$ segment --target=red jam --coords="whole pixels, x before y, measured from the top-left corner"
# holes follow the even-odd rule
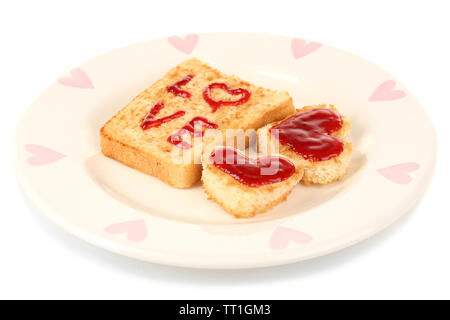
[[[288,159],[273,156],[256,159],[247,158],[245,155],[230,147],[223,147],[217,149],[211,154],[210,159],[213,163],[214,166],[228,174],[241,183],[253,187],[258,187],[269,184],[277,183],[285,180],[292,176],[295,172],[295,167]]]
[[[167,90],[177,96],[184,98],[189,98],[191,97],[191,93],[187,91],[181,89],[181,86],[183,86],[190,82],[194,77],[194,75],[190,74],[189,75],[172,85],[168,86]]]
[[[201,117],[195,117],[180,129],[169,137],[167,140],[169,143],[173,144],[182,149],[188,149],[192,147],[192,145],[184,141],[183,140],[183,135],[188,134],[193,137],[201,137],[205,134],[203,130],[198,130],[200,126],[200,128],[204,128],[217,129],[218,125],[209,121],[205,118]]]
[[[342,119],[340,115],[333,110],[325,108],[317,108],[309,111],[299,113],[283,121],[269,130],[273,134],[278,134],[278,139],[282,145],[287,145],[295,152],[307,160],[318,161],[323,161],[331,159],[337,156],[342,152],[344,148],[342,140],[338,137],[329,135],[339,130],[342,126]]]
[[[144,130],[151,129],[149,128],[157,127],[164,123],[168,122],[172,120],[180,117],[184,115],[186,111],[178,111],[173,114],[169,116],[163,117],[158,119],[154,119],[154,118],[160,111],[160,110],[164,108],[164,104],[161,102],[157,102],[148,113],[144,119],[141,124],[141,128]]]
[[[226,106],[235,106],[243,104],[247,102],[251,96],[251,92],[248,90],[243,88],[233,89],[228,85],[224,83],[212,83],[204,89],[203,94],[204,99],[211,107],[214,112],[223,105]],[[238,100],[233,101],[227,100],[221,100],[217,101],[212,98],[211,91],[214,89],[221,89],[226,91],[232,95],[239,95],[242,97]]]

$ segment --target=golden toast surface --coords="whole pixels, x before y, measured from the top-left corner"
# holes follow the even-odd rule
[[[292,99],[288,93],[283,91],[276,91],[256,86],[234,76],[228,76],[195,58],[191,58],[174,67],[162,78],[138,95],[103,126],[100,131],[102,152],[106,155],[142,172],[152,175],[173,186],[183,188],[193,185],[201,178],[201,164],[195,163],[192,158],[190,162],[179,163],[173,159],[173,149],[179,147],[167,141],[168,137],[176,132],[194,118],[200,116],[217,125],[219,129],[257,129],[271,122],[280,120],[293,113],[294,109]],[[225,83],[233,89],[241,88],[251,91],[249,101],[237,106],[222,106],[215,111],[205,100],[203,96],[204,89],[211,83]],[[183,115],[161,125],[145,130],[141,129],[141,123],[153,106],[161,101],[165,106],[156,114],[155,119],[166,117],[180,111],[185,111]],[[192,79],[181,88],[190,93],[190,98],[180,97],[168,91],[169,87],[189,75],[193,75]],[[214,90],[211,94],[214,100],[228,100],[233,101],[239,98],[231,95],[223,90]]]

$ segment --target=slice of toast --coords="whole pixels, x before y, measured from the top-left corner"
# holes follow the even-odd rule
[[[100,129],[101,147],[103,154],[147,174],[152,175],[175,187],[186,188],[194,184],[200,179],[201,173],[200,154],[196,154],[197,148],[190,148],[201,135],[197,130],[186,130],[195,123],[202,125],[209,123],[208,128],[227,129],[256,129],[268,123],[282,119],[295,111],[292,100],[288,92],[271,90],[253,85],[234,76],[228,76],[195,58],[183,62],[169,71],[166,75],[137,96]],[[192,122],[200,117],[201,121]]]
[[[333,105],[323,105],[307,106],[300,109],[293,115],[289,116],[284,120],[269,124],[259,129],[257,133],[258,137],[258,147],[259,151],[265,154],[271,154],[270,150],[275,150],[295,163],[295,165],[304,168],[304,175],[301,181],[304,184],[326,184],[341,180],[347,171],[351,159],[352,149],[352,144],[350,141],[350,132],[351,126],[350,119],[346,116],[340,115],[338,111]],[[288,119],[297,115],[318,108],[332,109],[339,114],[341,119],[341,128],[329,135],[339,137],[342,142],[343,150],[336,156],[323,161],[315,161],[308,159],[297,153],[289,146],[281,144],[274,135],[270,133],[270,129]]]
[[[236,152],[246,156],[243,151],[230,147],[216,146],[212,148],[205,148],[202,158],[203,168],[202,176],[203,188],[211,200],[215,201],[227,212],[238,218],[248,218],[260,213],[267,211],[279,203],[285,200],[292,190],[299,182],[302,178],[304,170],[300,167],[296,168],[293,162],[284,157],[272,155],[272,159],[279,159],[284,162],[284,167],[286,174],[281,178],[277,177],[278,169],[276,168],[272,171],[261,171],[248,173],[249,181],[242,181],[235,172],[226,171],[226,169],[218,167],[215,163],[218,154],[227,148],[227,152]],[[264,157],[251,157],[249,161],[264,161]],[[261,173],[268,179],[272,178],[272,181],[261,182]],[[240,162],[233,157],[233,166]]]

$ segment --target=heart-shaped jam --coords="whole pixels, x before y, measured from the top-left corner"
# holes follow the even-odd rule
[[[235,106],[240,105],[245,103],[250,99],[251,93],[249,90],[242,88],[233,89],[228,85],[224,83],[212,83],[206,87],[203,92],[203,96],[205,101],[209,104],[214,112],[222,106]],[[236,96],[241,96],[241,98],[237,100],[214,100],[212,97],[212,90],[219,89],[226,91],[231,95]]]
[[[157,127],[164,123],[168,122],[172,120],[180,117],[184,115],[186,111],[178,111],[168,116],[157,119],[153,118],[164,108],[164,104],[161,102],[157,102],[148,113],[144,119],[141,124],[141,128],[144,130],[151,129],[149,128]]]
[[[307,160],[318,161],[323,161],[331,159],[339,155],[344,149],[342,140],[338,137],[329,135],[337,131],[342,127],[343,122],[341,117],[336,111],[326,108],[316,108],[308,111],[299,113],[291,117],[272,127],[270,131],[272,135],[278,135],[278,139],[281,144],[289,146],[292,150]]]
[[[202,137],[204,134],[203,128],[216,129],[218,128],[218,125],[209,121],[207,118],[199,117],[195,117],[184,126],[173,134],[167,139],[168,142],[175,145],[181,149],[189,149],[193,146],[187,142],[183,141],[183,135],[187,134],[193,137]]]
[[[274,156],[264,157],[257,159],[252,159],[247,157],[233,148],[229,147],[219,147],[211,154],[210,159],[215,167],[228,174],[241,183],[251,187],[258,187],[283,181],[292,176],[295,172],[295,166],[288,160],[284,158]]]
[[[190,74],[184,78],[174,84],[171,85],[167,87],[168,92],[170,92],[175,95],[184,98],[189,98],[191,97],[191,93],[185,90],[181,89],[181,86],[183,86],[190,82],[194,77],[194,75]]]

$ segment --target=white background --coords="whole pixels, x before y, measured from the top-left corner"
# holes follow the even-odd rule
[[[265,299],[345,298],[450,298],[450,233],[449,178],[450,84],[449,5],[448,1],[266,1],[147,1],[79,1],[3,1],[0,6],[0,57],[1,127],[0,187],[1,201],[0,228],[0,298],[180,298]],[[386,69],[415,94],[435,124],[439,143],[437,170],[429,191],[423,200],[410,214],[382,233],[356,246],[328,256],[287,266],[266,269],[224,272],[181,269],[150,264],[115,255],[80,241],[62,231],[39,214],[26,199],[16,180],[10,152],[14,129],[22,113],[47,85],[73,67],[101,53],[126,45],[158,37],[209,31],[249,31],[279,34],[315,40],[358,54]]]

